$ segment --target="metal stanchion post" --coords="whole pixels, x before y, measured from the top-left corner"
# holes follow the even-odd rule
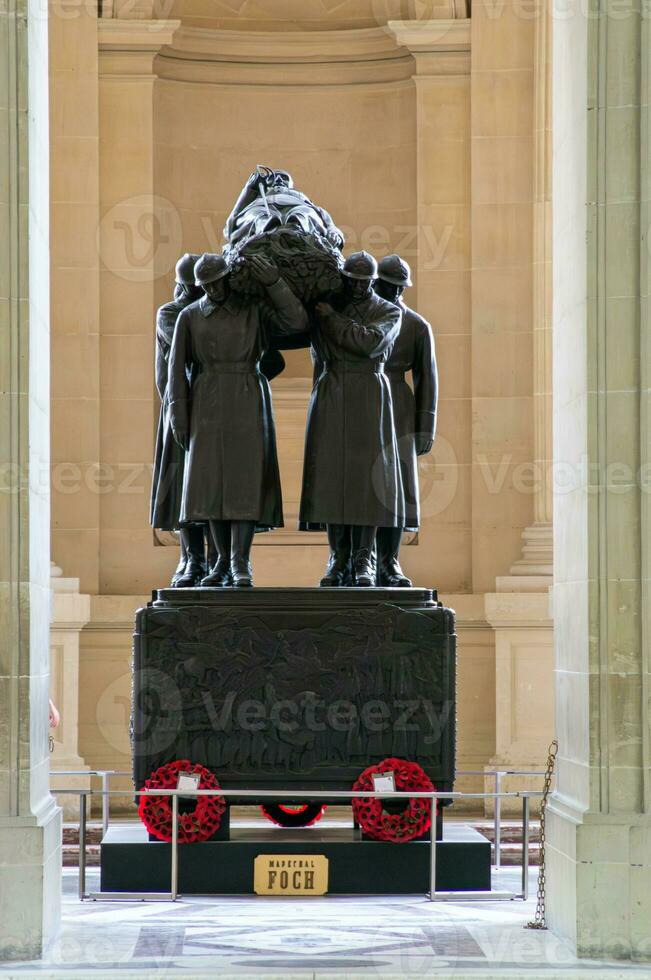
[[[494,837],[495,841],[494,845],[495,855],[495,870],[499,871],[501,867],[501,796],[500,798],[502,773],[497,771],[495,774],[495,790],[496,796],[494,800]]]
[[[107,833],[109,825],[110,803],[110,798],[108,794],[109,788],[110,774],[107,772],[102,772],[102,790],[103,794],[102,801],[102,813],[103,835],[104,837]]]
[[[85,792],[81,792],[79,797],[80,811],[79,836],[78,884],[78,896],[80,901],[84,900],[86,892],[86,838],[87,808],[86,804],[87,796]]]
[[[525,901],[528,899],[529,883],[528,879],[529,865],[529,817],[530,801],[528,796],[523,796],[522,834],[522,897]]]
[[[431,811],[430,846],[430,884],[429,901],[435,901],[436,887],[436,831],[437,801],[435,797],[430,800]]]
[[[178,895],[178,795],[175,793],[172,798],[172,829],[171,852],[171,900],[176,902]]]

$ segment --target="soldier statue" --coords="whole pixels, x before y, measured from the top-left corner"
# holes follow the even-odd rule
[[[218,558],[202,586],[252,586],[250,551],[256,527],[269,528],[283,526],[281,493],[270,390],[259,361],[272,344],[273,336],[304,331],[308,324],[305,308],[279,276],[274,264],[258,256],[247,259],[251,274],[265,290],[268,302],[252,301],[229,290],[230,267],[223,256],[204,254],[195,267],[195,279],[205,292],[204,298],[179,314],[170,359],[169,395],[171,423],[176,440],[187,453],[181,507],[182,522],[209,520]]]
[[[410,587],[412,583],[402,570],[399,559],[402,530],[418,531],[419,525],[419,489],[417,457],[430,453],[435,438],[438,388],[437,369],[432,331],[428,322],[404,304],[402,297],[404,290],[412,285],[409,265],[396,254],[381,259],[374,290],[381,298],[397,305],[402,313],[401,327],[386,368],[392,394],[394,416],[405,501],[405,515],[403,527],[387,526],[377,529],[377,585],[393,587]],[[413,376],[413,392],[404,377],[409,371]]]
[[[390,387],[384,368],[400,329],[401,309],[378,296],[372,289],[378,268],[374,258],[365,252],[358,252],[346,259],[341,278],[342,296],[336,307],[322,300],[315,305],[317,322],[312,331],[312,346],[318,377],[314,386],[308,416],[300,517],[301,530],[316,530],[326,526],[332,551],[321,587],[344,586],[351,563],[354,586],[367,587],[376,584],[373,557],[377,527],[404,527],[404,503],[393,418]]]
[[[180,530],[181,547],[180,559],[172,580],[172,586],[190,587],[198,583],[205,574],[204,526],[200,524],[188,524],[180,527],[180,519],[185,453],[173,437],[170,422],[168,381],[169,360],[176,322],[180,312],[201,296],[201,289],[195,285],[194,266],[199,256],[186,253],[176,264],[176,281],[173,300],[159,308],[156,321],[156,353],[155,372],[156,384],[161,403],[158,425],[152,486],[150,520],[153,527],[163,530]]]

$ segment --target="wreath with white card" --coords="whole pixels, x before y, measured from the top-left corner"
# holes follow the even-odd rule
[[[219,828],[226,806],[226,800],[220,796],[198,796],[194,807],[186,812],[179,812],[178,823],[178,843],[191,843],[209,840]],[[179,774],[199,775],[198,788],[203,790],[220,789],[220,785],[213,773],[199,764],[194,764],[187,760],[179,760],[160,767],[152,772],[150,776],[145,782],[143,789],[176,789],[179,785]],[[172,838],[172,796],[140,796],[139,815],[148,832],[161,841],[170,842]]]
[[[431,810],[429,798],[410,797],[405,807],[400,800],[384,800],[376,798],[363,797],[353,799],[352,806],[354,817],[365,834],[376,840],[402,843],[417,839],[425,834],[431,827]],[[375,776],[392,773],[396,791],[417,791],[434,792],[435,788],[428,776],[418,764],[404,759],[388,758],[365,769],[353,785],[353,790],[372,791],[376,789]]]

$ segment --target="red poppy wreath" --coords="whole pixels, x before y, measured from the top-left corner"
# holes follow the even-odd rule
[[[269,804],[261,805],[261,811],[266,818],[279,826],[290,828],[306,827],[311,826],[320,820],[327,806],[316,803],[308,803],[294,806],[279,804]]]
[[[377,840],[401,843],[417,839],[427,832],[431,825],[430,800],[412,796],[400,812],[387,812],[384,804],[390,802],[375,798],[354,798],[352,805],[354,817],[366,835]],[[388,758],[376,765],[372,765],[365,769],[354,784],[353,790],[370,791],[374,790],[373,775],[389,772],[394,772],[396,791],[418,791],[435,792],[434,785],[419,764],[402,759]]]
[[[226,806],[225,798],[218,796],[198,796],[194,810],[179,814],[178,825],[178,843],[191,843],[205,841],[211,838],[219,828]],[[152,772],[150,776],[145,782],[143,789],[173,789],[177,787],[179,773],[191,773],[200,775],[199,789],[205,790],[222,788],[212,772],[199,764],[194,764],[186,760],[180,760],[162,766]],[[169,842],[172,838],[172,796],[140,796],[139,816],[148,831],[160,841]]]

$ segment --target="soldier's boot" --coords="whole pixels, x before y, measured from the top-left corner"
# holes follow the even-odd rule
[[[320,587],[341,587],[351,583],[350,561],[351,545],[351,531],[350,526],[329,524],[327,527],[328,539],[330,547],[330,554],[325,574],[321,580]]]
[[[412,586],[412,582],[405,574],[400,565],[399,557],[402,535],[402,528],[386,528],[378,529],[377,540],[378,564],[377,584],[384,587],[399,588],[408,588]]]
[[[204,522],[203,527],[207,560],[206,561],[208,573],[214,567],[219,557],[218,551],[211,531],[209,522]],[[230,545],[229,543],[228,552],[228,556],[230,553]],[[229,542],[230,540],[230,527],[229,529]]]
[[[181,529],[180,534],[182,539],[185,543],[186,550],[188,557],[183,575],[179,577],[176,588],[193,588],[199,586],[206,572],[203,527],[198,524],[191,524]]]
[[[178,587],[178,581],[184,574],[188,558],[187,552],[185,546],[182,535],[181,537],[180,552],[178,565],[172,577],[171,584],[173,588]]]
[[[232,585],[231,566],[231,523],[227,521],[210,521],[210,534],[213,542],[215,559],[210,572],[201,582],[201,587],[213,587],[224,588]]]
[[[376,577],[371,553],[365,549],[360,549],[354,554],[353,561],[353,578],[354,584],[358,587],[373,587],[376,583]]]
[[[358,587],[371,587],[376,585],[376,571],[374,559],[376,528],[368,526],[358,526],[353,529],[353,554],[352,558],[353,574],[353,583]]]
[[[233,585],[237,588],[253,586],[252,567],[250,560],[250,553],[255,530],[255,521],[232,521],[231,526],[231,572]]]
[[[342,553],[335,552],[330,555],[325,573],[320,582],[320,587],[326,588],[331,587],[340,587],[345,586],[350,579],[350,573],[349,556],[348,552]]]

